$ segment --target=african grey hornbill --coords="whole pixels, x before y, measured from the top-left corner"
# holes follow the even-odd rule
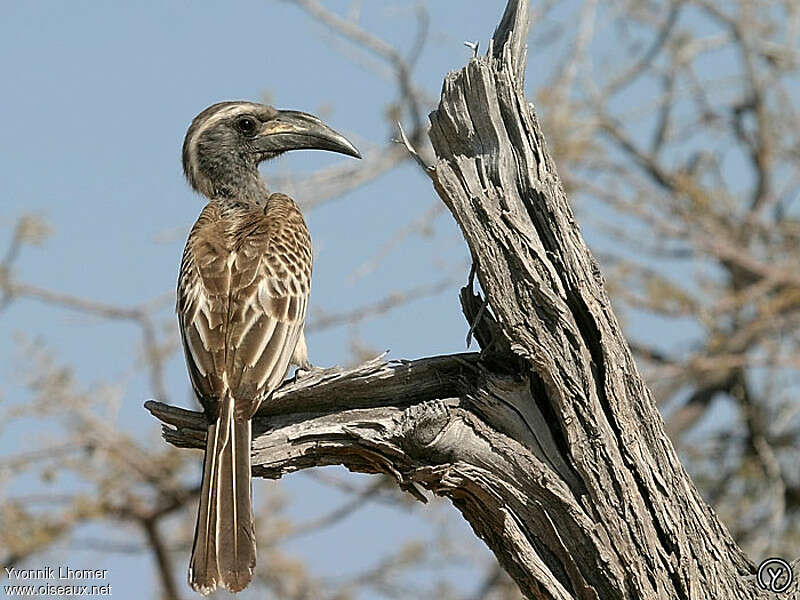
[[[255,534],[251,501],[251,418],[260,405],[283,380],[291,364],[308,367],[306,344],[303,332],[312,270],[312,250],[309,234],[302,215],[294,201],[284,194],[269,192],[258,171],[259,163],[291,149],[325,149],[361,158],[354,145],[311,115],[248,102],[222,102],[209,107],[194,118],[183,144],[183,169],[192,188],[210,199],[188,236],[181,264],[177,297],[178,319],[191,383],[209,421],[200,502],[188,580],[194,590],[207,594],[219,585],[236,592],[249,584],[255,564]]]

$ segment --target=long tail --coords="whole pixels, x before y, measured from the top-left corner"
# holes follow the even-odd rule
[[[249,419],[238,419],[234,414],[233,398],[228,395],[221,401],[219,416],[215,424],[209,426],[206,446],[200,504],[189,571],[189,582],[195,591],[208,595],[219,585],[233,592],[243,590],[251,580],[256,560],[255,533],[251,499],[251,467],[250,462],[251,424]]]

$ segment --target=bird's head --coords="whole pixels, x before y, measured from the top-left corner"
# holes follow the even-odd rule
[[[278,110],[270,106],[249,102],[219,102],[207,108],[195,117],[187,132],[183,146],[183,168],[190,185],[200,193],[210,198],[222,196],[244,197],[263,192],[264,186],[257,169],[259,163],[289,150],[306,149],[328,150],[360,158],[360,153],[347,139],[326,125],[318,117],[298,111]]]

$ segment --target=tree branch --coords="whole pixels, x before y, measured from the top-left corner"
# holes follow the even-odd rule
[[[531,550],[519,547],[525,539],[516,526],[505,523],[509,488],[515,490],[517,509],[528,518],[540,520],[539,508],[527,505],[526,495],[542,505],[553,504],[553,496],[569,497],[563,483],[544,473],[541,464],[548,464],[553,472],[562,471],[561,480],[580,486],[562,460],[531,395],[530,383],[513,377],[495,374],[483,368],[476,353],[386,363],[379,358],[349,370],[333,369],[319,370],[278,390],[272,402],[265,404],[254,419],[253,474],[271,479],[307,467],[340,464],[356,472],[392,474],[401,486],[423,501],[422,487],[451,498],[481,536],[497,549],[506,548],[506,564],[525,577],[525,562]],[[149,401],[145,407],[165,423],[164,438],[180,447],[204,447],[206,426],[203,414]],[[583,522],[582,529],[591,530],[591,523]]]
[[[473,57],[465,68],[446,77],[439,106],[431,115],[430,137],[437,157],[433,185],[459,225],[470,249],[488,308],[469,290],[461,294],[466,312],[483,352],[386,363],[379,358],[352,369],[322,369],[283,387],[262,408],[254,421],[253,474],[271,478],[312,466],[340,464],[354,471],[391,474],[401,487],[423,500],[422,488],[450,498],[527,597],[555,599],[747,599],[772,597],[756,585],[755,568],[700,496],[679,461],[616,320],[598,266],[581,235],[535,115],[523,92],[528,2],[510,0],[486,57]],[[165,423],[164,438],[178,446],[203,447],[206,422],[201,414],[148,401],[147,408]],[[796,580],[787,597],[799,593]]]

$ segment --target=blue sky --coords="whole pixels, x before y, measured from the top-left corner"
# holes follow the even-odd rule
[[[15,267],[18,278],[50,289],[129,307],[173,290],[186,232],[204,204],[183,182],[179,149],[191,118],[208,105],[221,100],[270,98],[276,106],[323,114],[327,122],[357,143],[365,155],[395,135],[386,120],[386,106],[396,98],[395,82],[381,79],[352,57],[348,48],[290,3],[281,1],[197,2],[7,2],[0,26],[0,68],[5,83],[0,105],[4,119],[0,148],[0,252],[17,217],[26,211],[40,215],[53,226],[53,234],[42,247],[26,247]],[[447,215],[436,219],[430,236],[415,236],[389,254],[376,271],[356,280],[352,275],[397,229],[420,218],[438,200],[426,179],[409,164],[306,214],[317,254],[310,314],[343,311],[394,292],[467,270],[467,251],[457,227]],[[43,340],[58,358],[73,367],[80,384],[87,387],[124,380],[117,423],[143,440],[161,444],[158,425],[141,407],[152,394],[145,376],[129,374],[140,343],[137,329],[25,300],[0,313],[0,400],[25,401],[16,335]],[[407,358],[463,350],[467,327],[459,309],[456,282],[444,292],[412,303],[359,327],[359,337],[376,351],[391,350],[390,357]],[[372,504],[358,516],[320,534],[293,541],[291,550],[313,561],[319,573],[331,575],[369,565],[377,554],[407,536],[431,535],[419,518]],[[430,36],[414,77],[435,98],[447,71],[462,67],[470,53],[461,42],[479,39],[484,49],[506,3],[498,0],[475,2],[435,0],[429,2]],[[117,598],[139,598],[135,588],[157,589],[147,557],[90,554],[65,544],[52,555],[32,560],[31,567],[77,556],[88,567],[110,565]],[[414,2],[361,2],[361,26],[407,51],[415,34]],[[344,499],[302,474],[288,478],[285,492],[293,516],[307,520]],[[309,336],[310,359],[318,365],[343,364],[351,359],[348,330],[342,327]],[[313,170],[351,159],[318,152],[297,152],[264,167],[264,176]],[[168,364],[167,382],[171,403],[192,406],[182,355],[176,354]],[[0,430],[0,458],[48,432],[32,424],[15,431]],[[539,86],[559,59],[553,48],[529,56],[528,88]],[[547,25],[574,26],[575,2],[565,2]],[[126,539],[135,530],[113,531],[101,524],[80,535]],[[447,520],[455,539],[472,537],[467,527],[452,509]],[[648,323],[648,334],[669,341],[677,335],[657,323]],[[275,491],[273,483],[255,482],[256,498]],[[165,308],[158,324],[174,330],[174,315]],[[346,12],[351,0],[326,2],[332,10]],[[476,574],[456,574],[465,588],[475,584]],[[186,560],[177,557],[181,583]],[[651,93],[647,88],[636,91],[637,101]]]
[[[264,0],[236,2],[35,2],[6,4],[0,27],[0,66],[5,83],[0,105],[4,120],[0,154],[0,240],[6,244],[17,215],[32,211],[53,225],[53,234],[42,247],[25,247],[15,271],[19,279],[51,289],[127,307],[173,290],[186,231],[203,206],[185,184],[180,167],[180,147],[188,123],[203,107],[220,100],[269,98],[278,107],[325,113],[326,121],[364,148],[381,145],[394,134],[385,120],[385,106],[395,98],[394,84],[353,63],[332,36],[289,3]],[[341,311],[405,288],[438,280],[463,264],[467,255],[456,226],[447,218],[438,218],[432,237],[414,239],[390,255],[373,274],[353,282],[352,274],[397,228],[420,217],[437,200],[427,181],[410,164],[306,215],[317,252],[311,310]],[[140,345],[135,327],[26,301],[13,304],[0,315],[0,393],[7,402],[26,401],[17,335],[44,341],[59,361],[72,366],[79,384],[88,388],[123,379],[117,425],[152,443],[160,443],[157,424],[141,407],[152,393],[144,375],[129,375]],[[319,574],[342,574],[370,564],[380,552],[408,537],[430,535],[422,521],[374,504],[353,519],[319,535],[300,538],[289,549],[313,560]],[[360,337],[371,346],[407,358],[464,349],[465,329],[454,284],[447,292],[411,304],[360,328]],[[419,64],[418,79],[435,97],[446,71],[461,67],[469,53],[462,40],[488,38],[502,12],[502,1],[476,3],[431,2],[431,39]],[[138,531],[98,525],[82,528],[71,540],[26,566],[77,562],[85,567],[110,568],[116,598],[140,598],[139,589],[157,590],[149,557],[82,552],[80,539],[138,540]],[[362,25],[407,50],[414,33],[413,3],[399,3],[396,11],[374,3],[363,3]],[[286,492],[291,514],[305,520],[346,499],[300,474],[288,479]],[[349,362],[348,330],[340,328],[309,336],[311,360],[321,365]],[[265,177],[290,170],[309,171],[349,159],[307,151],[282,158],[264,169]],[[30,422],[0,434],[0,458],[55,432]],[[183,359],[177,353],[167,366],[170,402],[191,406]],[[0,493],[23,494],[39,484],[23,479]],[[460,536],[472,536],[453,510],[448,522]],[[256,498],[272,492],[274,484],[256,481]],[[163,310],[159,324],[175,327],[171,310]],[[56,494],[70,483],[58,480],[48,488]],[[181,583],[186,562],[179,555],[176,559]],[[327,6],[340,11],[350,2],[330,2]]]

